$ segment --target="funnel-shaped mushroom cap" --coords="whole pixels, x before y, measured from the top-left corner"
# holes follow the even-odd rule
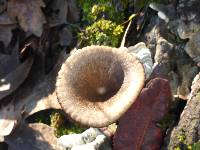
[[[122,116],[134,102],[139,94],[143,86],[145,78],[144,70],[142,65],[136,57],[124,51],[114,48],[103,46],[90,46],[79,50],[72,54],[66,61],[62,66],[58,76],[56,86],[57,95],[60,103],[65,112],[74,120],[84,125],[96,127],[101,127],[106,126],[114,122]]]

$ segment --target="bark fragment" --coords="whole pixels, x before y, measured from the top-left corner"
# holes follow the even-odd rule
[[[192,85],[192,89],[189,100],[188,101],[186,106],[181,115],[180,120],[178,124],[172,131],[170,135],[168,136],[169,140],[165,140],[169,142],[167,148],[167,149],[171,150],[182,145],[187,145],[192,144],[200,139],[200,72],[195,78]],[[185,140],[180,140],[180,138],[181,137]]]

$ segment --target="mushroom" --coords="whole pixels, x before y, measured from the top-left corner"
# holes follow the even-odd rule
[[[128,109],[134,102],[138,96],[144,84],[145,79],[145,75],[143,66],[140,62],[135,56],[130,54],[126,51],[123,51],[119,49],[105,46],[89,46],[78,50],[71,55],[62,66],[60,71],[59,71],[56,83],[56,91],[58,98],[60,104],[63,110],[75,121],[83,125],[94,127],[103,127],[108,125],[118,120]]]

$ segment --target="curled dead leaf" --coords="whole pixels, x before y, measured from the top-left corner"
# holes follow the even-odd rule
[[[49,16],[50,15],[48,18],[48,22],[51,27],[59,25],[66,23],[66,21],[68,10],[68,2],[65,0],[58,0],[60,1],[55,0],[51,2],[49,7],[46,8],[51,10],[49,10],[50,12]]]
[[[7,106],[3,106],[0,110],[0,136],[6,136],[10,134],[14,128],[17,122],[17,117],[18,119],[17,115],[14,110],[14,106],[13,103],[8,104]]]
[[[31,68],[33,62],[33,58],[31,57],[26,60],[26,61],[21,64],[11,72],[10,72],[0,80],[0,100],[2,99],[11,93],[15,90],[21,85],[28,75],[29,72]]]
[[[13,18],[17,18],[18,21],[22,29],[26,32],[30,32],[34,34],[35,35],[40,37],[43,31],[43,24],[46,23],[45,17],[41,9],[41,7],[45,7],[45,5],[43,1],[41,0],[9,0],[8,3],[7,10],[9,15]]]
[[[9,25],[17,23],[16,22],[16,20],[12,18],[9,17],[7,13],[8,12],[3,12],[5,13],[0,14],[0,25]]]
[[[47,125],[40,123],[27,124],[23,123],[25,124],[20,124],[18,128],[9,136],[5,138],[5,142],[9,145],[9,150],[61,150],[64,149],[57,144],[57,139],[54,134],[54,129],[50,127]]]
[[[12,31],[15,27],[16,29],[16,25],[7,25],[3,26],[5,25],[0,25],[0,41],[3,42],[5,48],[6,47],[9,45],[9,44],[12,38]]]
[[[60,38],[59,43],[61,46],[69,46],[72,42],[73,37],[72,34],[67,27],[64,27],[61,31],[59,35]]]
[[[18,43],[17,45],[16,43],[15,48],[13,48],[12,53],[10,55],[6,54],[1,54],[0,57],[0,79],[4,78],[4,77],[15,69],[20,63],[19,56],[18,47]]]
[[[61,109],[61,107],[58,101],[56,93],[54,91],[55,85],[55,81],[58,71],[60,68],[61,64],[65,61],[68,56],[65,52],[66,51],[62,51],[54,68],[49,74],[45,75],[41,73],[41,69],[39,72],[36,69],[32,72],[31,72],[30,76],[22,86],[16,90],[15,95],[15,106],[16,110],[15,111],[21,115],[22,112],[23,114],[23,118],[26,118],[31,115],[39,111],[53,108],[54,109]],[[40,62],[37,58],[37,61],[34,62]],[[35,63],[35,66],[37,66],[37,63]]]
[[[77,22],[78,21],[80,16],[79,15],[79,10],[77,8],[74,0],[68,0],[68,7],[67,20],[71,22]]]
[[[1,0],[0,3],[0,13],[1,13],[6,10],[7,2],[7,0]]]

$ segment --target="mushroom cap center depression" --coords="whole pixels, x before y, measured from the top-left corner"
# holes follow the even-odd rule
[[[71,87],[73,94],[78,97],[82,97],[82,99],[95,102],[96,101],[105,101],[112,97],[112,96],[116,94],[122,85],[124,80],[124,71],[122,67],[120,62],[116,59],[115,58],[112,53],[107,52],[107,54],[106,55],[104,51],[103,53],[98,55],[98,54],[91,53],[87,55],[82,55],[82,58],[71,66],[71,73],[73,73],[70,79],[68,78],[69,83]]]

